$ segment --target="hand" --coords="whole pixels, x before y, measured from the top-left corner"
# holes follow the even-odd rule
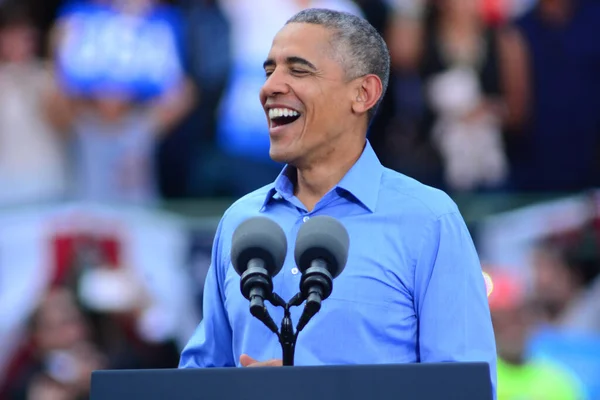
[[[105,357],[92,343],[83,342],[76,345],[72,348],[72,353],[77,363],[78,374],[76,379],[72,384],[72,389],[78,393],[79,395],[87,397],[90,389],[91,381],[91,375],[93,371],[105,368],[107,364]]]
[[[32,381],[27,390],[27,400],[72,400],[78,397],[65,386],[58,383],[43,375],[37,375]]]
[[[273,359],[263,362],[259,362],[251,357],[245,354],[240,356],[240,362],[243,367],[269,367],[282,366],[282,359]]]

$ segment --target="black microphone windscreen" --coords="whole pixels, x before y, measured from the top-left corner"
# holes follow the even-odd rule
[[[265,217],[253,217],[241,223],[236,229],[232,237],[231,256],[231,261],[237,273],[240,275],[244,273],[248,266],[248,262],[252,259],[262,259],[265,263],[265,267],[271,276],[277,275],[280,271],[284,263],[287,251],[287,240],[285,234],[282,229],[277,223],[270,219]]]
[[[347,260],[349,245],[349,236],[344,226],[335,218],[328,216],[318,216],[313,217],[303,224],[298,233],[295,248],[295,260],[297,265],[301,272],[305,272],[310,266],[312,261],[316,259],[322,259],[326,261],[329,271],[334,278],[338,276],[343,270],[346,264]]]

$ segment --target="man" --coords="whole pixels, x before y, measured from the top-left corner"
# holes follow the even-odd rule
[[[600,41],[590,39],[597,36],[600,20],[600,2],[593,0],[538,0],[533,7],[503,30],[500,43],[504,60],[501,71],[506,80],[504,85],[508,122],[505,140],[510,163],[512,190],[523,192],[555,192],[574,193],[600,186],[600,77],[597,73],[600,56]]]
[[[588,398],[580,381],[557,363],[548,358],[544,359],[529,358],[527,354],[530,337],[534,332],[536,318],[531,300],[526,293],[524,279],[511,273],[499,271],[490,271],[490,280],[493,284],[491,292],[488,298],[491,310],[497,343],[498,357],[497,363],[498,377],[497,400],[508,400],[522,398],[553,400],[571,400]]]
[[[182,353],[180,368],[207,367],[281,365],[281,348],[275,335],[248,312],[248,301],[240,294],[239,277],[230,264],[231,237],[238,225],[247,218],[262,215],[277,221],[285,231],[290,245],[283,269],[274,279],[274,290],[286,300],[298,292],[301,275],[294,264],[293,245],[300,226],[312,216],[329,215],[339,219],[348,231],[351,243],[346,270],[335,280],[333,292],[299,336],[295,356],[295,365],[481,361],[490,363],[492,380],[495,384],[495,344],[484,282],[479,261],[470,236],[456,206],[446,194],[383,167],[366,139],[367,130],[388,83],[390,58],[385,42],[372,26],[358,17],[329,10],[309,9],[296,14],[275,37],[270,53],[264,65],[267,78],[260,95],[270,128],[270,157],[287,165],[274,183],[242,197],[226,211],[218,227],[212,254],[212,263],[205,285],[204,319]],[[275,321],[281,321],[283,310],[268,306]],[[294,307],[291,317],[297,322],[302,310]]]
[[[361,15],[361,9],[351,0],[218,0],[232,26],[231,48],[232,64],[228,84],[219,108],[216,136],[218,153],[222,155],[216,158],[220,165],[215,165],[211,171],[217,170],[216,179],[220,188],[236,197],[240,197],[257,188],[272,182],[280,172],[282,166],[270,159],[268,150],[270,146],[268,126],[264,122],[261,106],[256,97],[264,82],[264,72],[262,64],[269,52],[272,39],[291,16],[306,8],[326,8]],[[239,179],[238,170],[246,171],[244,179]]]
[[[61,137],[61,133],[53,128],[47,114],[49,102],[48,96],[53,80],[51,72],[37,56],[39,32],[27,6],[19,1],[0,4],[0,187],[9,189],[0,190],[0,206],[5,207],[62,200],[66,197],[69,188],[68,149]]]

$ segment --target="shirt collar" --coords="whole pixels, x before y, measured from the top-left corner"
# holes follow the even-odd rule
[[[383,171],[383,167],[368,140],[367,141],[363,152],[358,160],[337,185],[334,189],[341,189],[351,194],[370,211],[374,212],[378,200],[379,188]],[[289,174],[293,172],[293,167],[286,165],[274,182],[268,192],[261,208],[263,212],[271,200],[285,199],[289,201],[294,195],[294,186]]]

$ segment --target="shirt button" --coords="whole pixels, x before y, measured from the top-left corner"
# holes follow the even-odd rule
[[[303,218],[303,222],[307,222],[310,218],[309,216],[306,216]]]
[[[291,269],[291,273],[294,275],[297,275],[299,273],[299,269],[295,267]]]

